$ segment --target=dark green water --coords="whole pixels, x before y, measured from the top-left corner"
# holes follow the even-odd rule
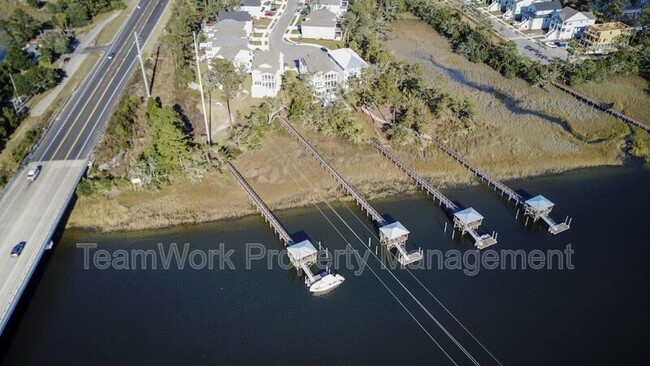
[[[551,237],[541,224],[525,226],[523,220],[514,220],[515,211],[489,190],[481,187],[447,190],[448,196],[466,206],[472,206],[485,216],[485,228],[499,232],[499,244],[493,249],[564,250],[571,243],[573,270],[482,270],[472,277],[457,269],[414,269],[410,271],[424,286],[403,269],[394,270],[395,279],[370,255],[367,268],[357,277],[352,269],[338,268],[347,280],[338,289],[324,296],[311,296],[294,270],[268,269],[264,261],[253,262],[251,270],[245,270],[245,243],[263,243],[268,250],[282,247],[260,217],[147,232],[106,234],[68,230],[56,246],[12,334],[5,339],[4,365],[96,365],[333,364],[452,364],[449,359],[415,321],[414,317],[458,364],[470,364],[469,360],[422,309],[426,308],[481,365],[497,363],[430,295],[434,294],[501,363],[510,365],[597,364],[645,365],[650,361],[649,268],[650,170],[637,166],[581,170],[560,175],[509,182],[510,187],[545,196],[556,202],[555,217],[573,216],[572,230]],[[84,253],[75,243],[94,242],[101,249],[157,249],[157,243],[189,243],[192,249],[235,249],[232,260],[237,269],[162,269],[152,270],[84,269]],[[289,232],[319,240],[331,250],[346,249],[345,239],[360,251],[371,234],[369,222],[355,207],[337,203],[332,206],[352,231],[325,205],[319,205],[327,219],[314,207],[276,213]],[[410,230],[412,248],[471,251],[471,243],[442,233],[447,217],[424,195],[372,202],[379,211],[399,220]]]

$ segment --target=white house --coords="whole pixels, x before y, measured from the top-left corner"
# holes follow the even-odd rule
[[[298,60],[298,71],[302,78],[306,80],[313,87],[315,95],[327,104],[334,99],[338,91],[341,79],[341,74],[340,69],[333,59],[329,57],[326,53],[320,50],[316,50],[306,54],[306,55]]]
[[[332,12],[338,17],[340,17],[346,13],[347,9],[347,1],[341,0],[314,0],[310,2],[311,8],[315,10],[318,9],[326,9]]]
[[[253,18],[258,19],[263,16],[263,8],[261,0],[244,0],[239,9],[241,11],[247,12]]]
[[[282,82],[282,77],[284,73],[284,57],[281,52],[273,51],[256,51],[253,57],[253,61],[251,75],[252,79],[251,94],[252,98],[275,97],[281,88]]]
[[[340,80],[344,87],[347,87],[347,80],[354,79],[360,77],[362,70],[363,69],[368,67],[368,65],[356,52],[349,48],[340,49],[329,51],[329,55],[339,68]]]
[[[562,9],[562,4],[558,1],[547,1],[545,2],[534,3],[525,8],[521,15],[521,22],[515,24],[516,27],[523,29],[537,30],[542,29],[548,29],[553,15]]]
[[[499,0],[500,10],[504,13],[503,17],[507,19],[516,18],[514,19],[519,20],[522,18],[522,14],[526,9],[528,7],[534,3],[541,3],[550,1],[552,0]]]
[[[201,43],[200,46],[204,51],[209,66],[209,60],[215,58],[221,58],[229,60],[236,66],[250,72],[252,64],[252,53],[245,28],[245,23],[230,19],[226,19],[219,22],[214,25],[204,27],[203,31],[206,37],[206,41]]]
[[[248,12],[244,11],[223,11],[218,13],[218,18],[220,22],[228,20],[231,20],[243,23],[243,27],[246,31],[249,36],[252,32],[253,27],[252,22],[252,17]]]
[[[303,38],[324,39],[333,40],[337,40],[337,18],[334,13],[326,9],[320,9],[310,12],[300,26],[301,32]]]
[[[569,7],[564,7],[561,11],[557,12],[552,16],[549,27],[549,30],[546,35],[547,39],[559,40],[564,39],[577,38],[581,37],[587,26],[595,24],[596,18],[592,12],[581,12]]]

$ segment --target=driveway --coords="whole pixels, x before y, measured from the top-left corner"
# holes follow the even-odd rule
[[[284,38],[284,34],[296,13],[298,6],[298,0],[287,0],[287,4],[286,8],[280,17],[270,36],[269,41],[270,50],[282,52],[284,55],[285,63],[289,64],[293,67],[295,67],[295,61],[311,51],[317,50],[320,46],[292,43],[287,42]]]

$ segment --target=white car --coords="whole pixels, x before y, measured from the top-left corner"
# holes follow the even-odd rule
[[[33,182],[37,178],[39,174],[41,169],[41,165],[38,165],[31,167],[27,174],[27,179],[29,182]]]
[[[555,42],[545,42],[545,45],[548,47],[553,48],[557,48],[557,46]]]

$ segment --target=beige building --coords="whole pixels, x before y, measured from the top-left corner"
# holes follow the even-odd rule
[[[634,34],[634,29],[620,22],[611,22],[613,23],[608,23],[589,25],[581,37],[580,44],[592,50],[598,50],[609,49],[627,45]]]

